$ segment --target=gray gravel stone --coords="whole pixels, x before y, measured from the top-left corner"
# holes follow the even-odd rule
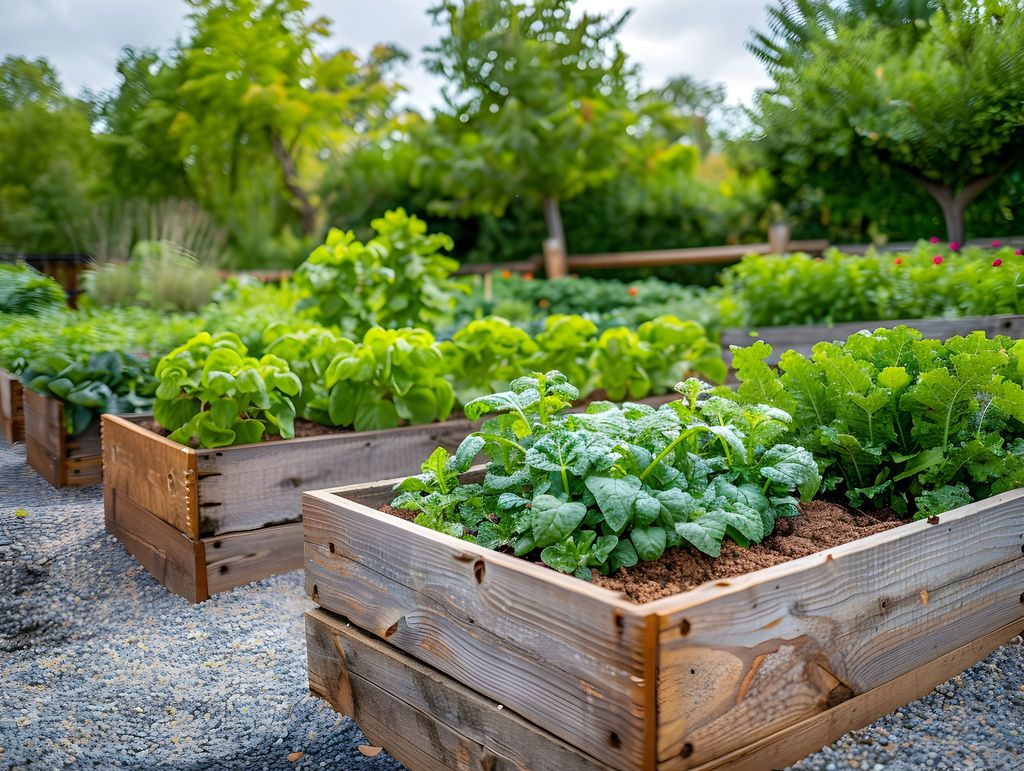
[[[0,768],[153,769],[401,769],[386,753],[368,759],[357,750],[366,740],[353,723],[307,692],[302,614],[307,607],[301,571],[263,580],[194,606],[164,589],[103,528],[102,487],[53,490],[25,465],[23,445],[0,448]],[[843,738],[793,767],[801,771],[857,768],[890,771],[1024,768],[1024,644],[1018,639],[923,699]],[[297,762],[286,760],[293,751],[305,753]]]

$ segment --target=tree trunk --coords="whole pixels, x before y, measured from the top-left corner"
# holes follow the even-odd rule
[[[276,133],[271,132],[271,143],[274,154],[281,168],[282,176],[285,185],[298,202],[301,229],[304,236],[313,236],[318,234],[318,212],[311,202],[308,192],[302,189],[297,180],[297,171],[293,158],[281,138]]]
[[[543,199],[543,207],[545,220],[548,232],[548,238],[556,240],[559,244],[563,253],[567,254],[565,238],[558,199],[550,195],[545,195]]]
[[[941,208],[945,221],[948,241],[962,244],[965,240],[965,213],[967,208],[978,196],[999,179],[1012,163],[1014,159],[1010,159],[994,172],[973,179],[957,191],[951,186],[934,181],[908,170],[912,179],[932,196]]]

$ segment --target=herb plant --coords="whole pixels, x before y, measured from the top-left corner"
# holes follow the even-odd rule
[[[693,378],[677,385],[683,398],[657,409],[637,404],[594,403],[583,413],[565,412],[580,393],[560,372],[517,378],[508,391],[488,395],[465,405],[471,420],[490,415],[481,430],[468,436],[451,458],[441,447],[424,463],[421,474],[400,482],[392,506],[418,511],[417,523],[493,548],[539,558],[554,569],[589,580],[595,568],[605,573],[659,558],[668,547],[691,545],[714,557],[727,537],[744,546],[761,541],[772,532],[777,518],[798,515],[796,492],[806,500],[815,494],[820,478],[814,459],[807,450],[780,442],[792,419],[785,411],[763,404],[742,405],[706,393],[711,387]],[[482,451],[490,461],[481,483],[462,484],[459,477]]]
[[[811,450],[823,465],[827,484],[854,506],[889,507],[901,514],[925,516],[1024,485],[1024,342],[1003,337],[987,338],[982,331],[943,342],[924,339],[915,329],[899,328],[854,334],[844,344],[817,343],[810,360],[790,350],[783,354],[777,372],[764,363],[772,348],[762,341],[733,353],[741,385],[735,395],[722,393],[743,403],[767,403],[795,415],[789,433],[790,440]]]
[[[156,376],[159,380],[154,407],[154,418],[165,428],[171,431],[170,439],[189,446],[211,448],[259,442],[265,433],[279,434],[283,438],[294,437],[295,406],[291,399],[301,393],[301,381],[282,358],[268,354],[259,359],[247,356],[247,349],[236,334],[201,332],[160,360],[156,368]]]

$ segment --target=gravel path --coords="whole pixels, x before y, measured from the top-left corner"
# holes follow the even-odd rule
[[[357,728],[307,692],[302,614],[307,607],[300,572],[261,581],[193,606],[159,586],[103,529],[102,488],[53,490],[25,465],[22,445],[0,449],[0,768],[151,769],[400,769],[385,753],[368,759],[357,748],[366,741]],[[1019,639],[927,697],[861,731],[854,732],[797,765],[796,769],[1024,769],[1024,646]]]

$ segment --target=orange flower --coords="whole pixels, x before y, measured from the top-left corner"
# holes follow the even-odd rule
[[[537,303],[538,307],[543,308],[548,308],[550,305],[550,301],[545,298],[540,298]]]
[[[522,278],[527,281],[531,281],[535,278],[533,272],[529,272],[529,271],[522,274]]]
[[[513,273],[509,270],[503,270],[501,273],[501,277],[504,279],[510,279]]]
[[[631,296],[636,296],[638,293],[638,288],[634,287],[630,287],[628,290],[628,294]]]
[[[897,257],[896,259],[895,257],[894,263],[897,265],[901,265],[903,261],[901,257]]]

